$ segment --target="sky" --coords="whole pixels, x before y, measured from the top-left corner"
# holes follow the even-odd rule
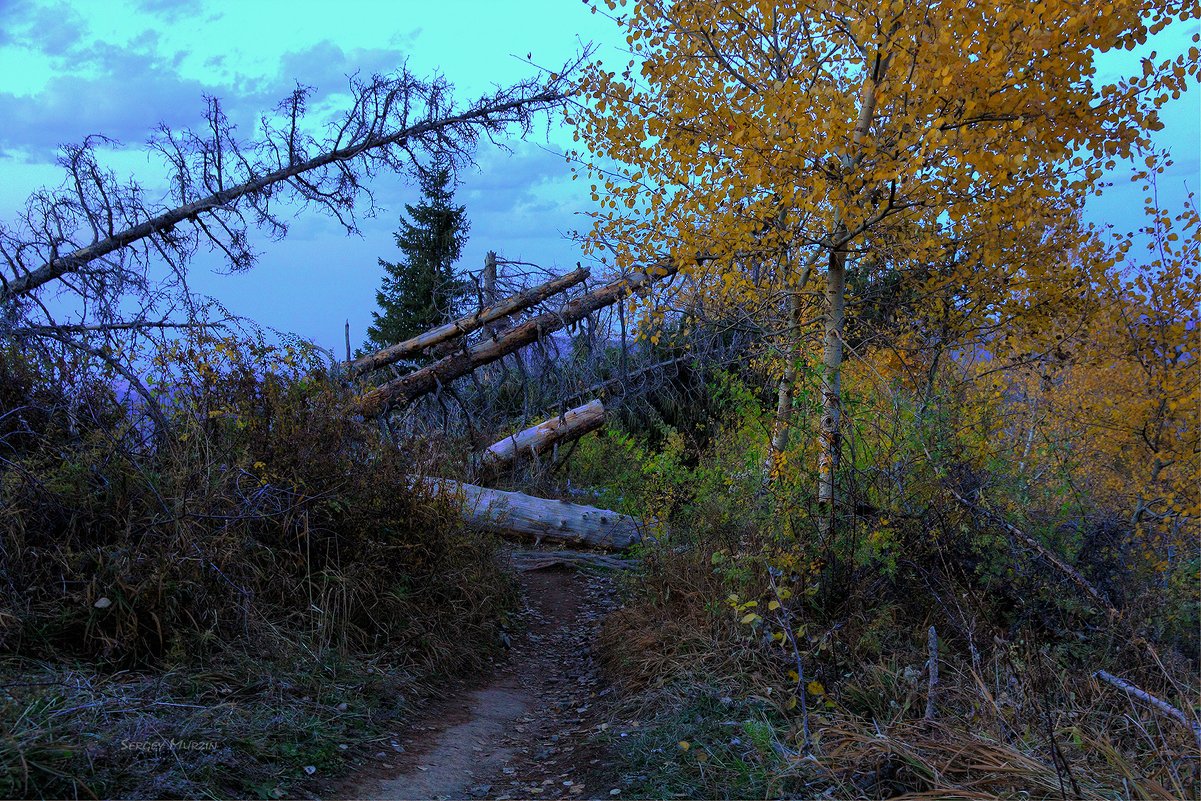
[[[351,73],[387,72],[404,63],[417,75],[441,74],[455,85],[458,97],[471,98],[534,74],[532,63],[554,69],[570,59],[588,41],[598,46],[601,58],[625,59],[617,26],[578,0],[339,0],[335,2],[259,0],[0,0],[0,219],[12,219],[30,191],[62,181],[53,161],[58,145],[101,132],[123,143],[105,159],[119,174],[132,173],[151,191],[159,177],[141,146],[159,121],[179,129],[199,122],[205,94],[221,97],[232,119],[249,121],[272,107],[298,83],[312,86],[319,102],[336,103]],[[415,203],[420,194],[406,177],[380,175],[373,183],[379,214],[360,221],[361,237],[350,237],[330,218],[313,212],[295,219],[287,239],[275,243],[264,235],[252,240],[261,259],[251,272],[227,276],[211,269],[219,261],[205,256],[197,260],[192,284],[241,315],[341,352],[346,320],[356,348],[364,339],[381,274],[377,259],[397,257],[393,235],[405,203]],[[455,196],[466,208],[472,227],[460,266],[477,270],[489,250],[563,273],[583,258],[568,233],[587,226],[575,212],[591,207],[586,183],[571,181],[571,169],[560,153],[571,143],[570,133],[557,117],[508,151],[483,143]],[[1177,165],[1161,180],[1160,192],[1169,207],[1201,183],[1198,130],[1201,119],[1201,93],[1194,88],[1163,110],[1165,126],[1156,141],[1171,150]],[[1104,56],[1100,77],[1138,71],[1139,59],[1153,48],[1161,57],[1187,51],[1199,26],[1177,22],[1139,51]],[[1119,167],[1112,188],[1086,209],[1090,221],[1127,228],[1144,195]]]

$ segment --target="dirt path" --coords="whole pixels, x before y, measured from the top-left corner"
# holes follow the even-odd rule
[[[562,567],[521,573],[524,592],[523,633],[514,637],[510,655],[486,684],[467,687],[432,706],[427,715],[407,730],[399,751],[350,778],[332,797],[373,799],[542,798],[620,798],[619,773],[607,749],[589,741],[602,728],[609,691],[601,686],[591,650],[603,616],[615,606],[609,578]]]

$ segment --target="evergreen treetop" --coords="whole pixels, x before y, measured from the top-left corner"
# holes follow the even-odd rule
[[[454,318],[466,289],[464,281],[455,275],[453,267],[460,257],[469,227],[464,206],[455,204],[450,172],[445,168],[423,175],[421,180],[422,200],[415,205],[406,204],[407,217],[401,214],[399,229],[395,233],[396,245],[403,255],[397,262],[379,261],[385,272],[380,288],[375,295],[380,311],[374,312],[365,348],[371,351],[402,341]]]

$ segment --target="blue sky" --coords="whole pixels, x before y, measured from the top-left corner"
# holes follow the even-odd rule
[[[30,191],[61,179],[53,163],[56,145],[102,131],[125,144],[107,160],[120,173],[134,173],[151,189],[158,176],[139,147],[158,121],[181,128],[197,123],[205,92],[222,98],[232,119],[244,121],[243,130],[299,82],[316,87],[318,100],[335,104],[350,72],[386,72],[405,61],[417,75],[441,72],[465,98],[531,75],[525,56],[550,68],[565,62],[586,40],[599,44],[601,57],[621,58],[616,26],[577,0],[439,0],[305,2],[301,0],[82,0],[67,2],[0,1],[0,217],[10,218]],[[313,213],[297,219],[282,243],[259,238],[260,264],[254,271],[232,277],[213,273],[202,258],[194,276],[195,286],[223,302],[234,312],[340,350],[343,322],[349,318],[354,344],[362,342],[380,275],[376,258],[396,255],[392,235],[404,203],[416,201],[416,190],[403,178],[382,175],[373,185],[381,211],[375,219],[361,220],[362,237],[349,237],[330,219]],[[475,269],[489,248],[509,257],[566,271],[582,256],[564,234],[582,224],[573,211],[589,206],[587,194],[558,153],[571,138],[557,119],[508,153],[485,144],[477,154],[478,169],[465,173],[457,198],[466,205],[472,228],[462,264]],[[1166,108],[1159,143],[1172,149],[1177,164],[1159,187],[1169,206],[1180,201],[1186,180],[1193,191],[1201,183],[1198,139],[1201,93],[1192,90]],[[1090,220],[1130,228],[1143,196],[1119,170],[1112,190],[1089,206]],[[1140,57],[1155,48],[1162,57],[1187,51],[1196,24],[1175,24],[1140,51],[1106,56],[1101,73],[1137,72]]]

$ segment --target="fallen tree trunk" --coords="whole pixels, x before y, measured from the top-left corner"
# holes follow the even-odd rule
[[[360,411],[367,418],[385,413],[395,406],[406,404],[486,364],[493,362],[546,335],[558,331],[600,309],[624,299],[629,293],[641,290],[654,280],[674,274],[678,268],[672,264],[662,264],[612,282],[597,290],[570,301],[559,310],[538,315],[504,332],[496,338],[483,341],[464,351],[450,355],[433,364],[385,384],[365,394],[360,402]]]
[[[580,268],[566,275],[519,293],[475,313],[444,324],[412,338],[351,361],[347,365],[348,374],[353,377],[362,375],[407,358],[417,356],[438,345],[467,335],[499,319],[523,310],[584,281],[589,277],[590,271],[585,268]]]
[[[641,565],[641,560],[608,555],[574,551],[519,551],[512,554],[513,563],[518,570],[525,572],[560,566],[573,567],[585,567],[615,570],[633,569]]]
[[[520,459],[528,455],[537,456],[551,449],[557,444],[577,439],[601,427],[605,420],[605,410],[601,400],[595,400],[514,434],[492,445],[482,453],[479,460],[481,474],[494,475],[512,466]]]
[[[513,533],[541,540],[579,544],[606,550],[625,550],[641,539],[639,522],[632,517],[608,510],[551,499],[545,499],[514,492],[506,492],[447,479],[427,478],[425,484],[438,490],[463,496],[463,514],[466,521],[475,526],[503,533]]]

